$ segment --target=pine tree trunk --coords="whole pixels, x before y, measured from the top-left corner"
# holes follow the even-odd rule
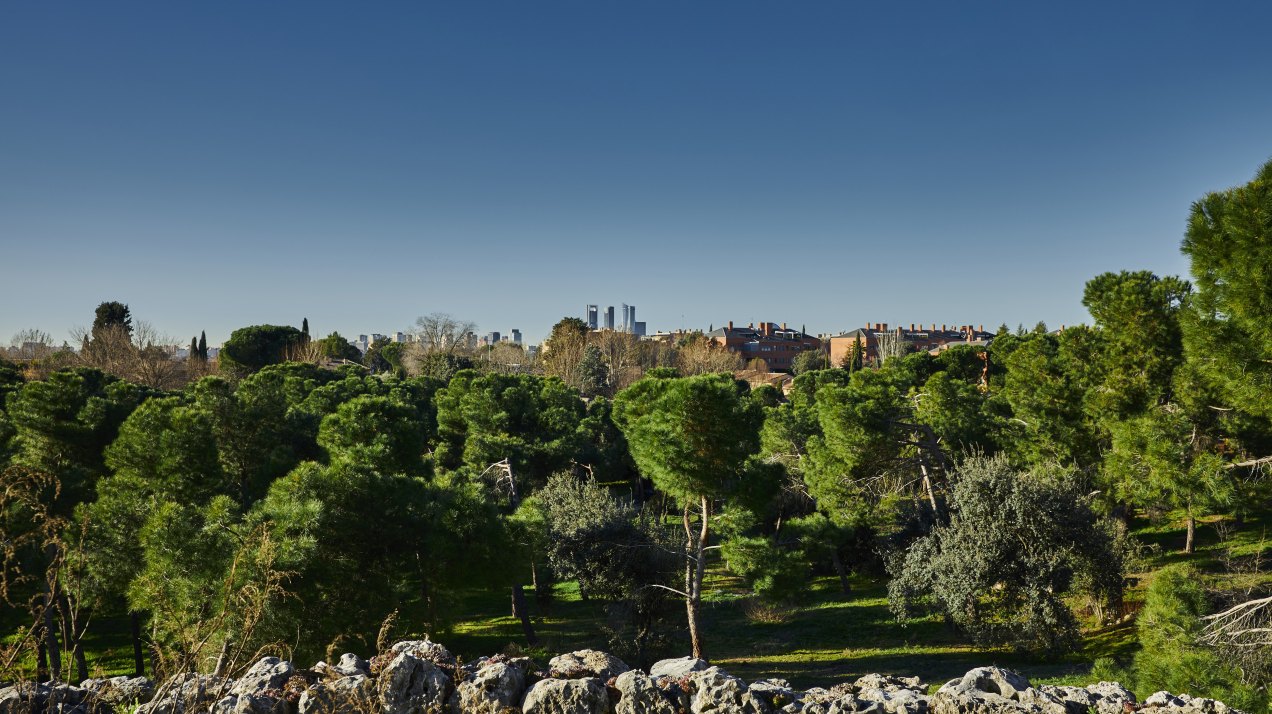
[[[44,630],[43,625],[37,625],[36,634],[37,632],[37,682],[41,683],[48,682],[50,678],[47,651],[45,644]]]
[[[840,582],[842,593],[847,596],[851,594],[851,586],[849,580],[847,571],[840,556],[838,547],[833,547],[831,553],[832,563],[837,574]]]
[[[1196,519],[1190,507],[1187,512],[1186,527],[1186,540],[1184,549],[1184,553],[1192,555],[1195,551],[1195,545]]]
[[[704,496],[700,498],[701,516],[701,528],[695,536],[690,524],[690,507],[686,505],[683,516],[687,538],[686,549],[687,553],[686,574],[686,610],[693,657],[705,660],[700,621],[701,592],[705,571],[705,551],[709,535],[710,501]]]
[[[519,617],[528,646],[538,646],[538,640],[529,616],[528,609],[526,605],[523,587],[520,583],[513,585],[511,594],[513,611],[515,616]]]
[[[71,652],[76,669],[76,677],[75,684],[88,678],[88,670],[85,656],[82,645],[82,637],[86,628],[86,623],[77,610],[72,608],[69,596],[65,592],[59,591],[58,602],[62,616],[64,637]]]
[[[145,666],[141,635],[141,629],[140,614],[133,610],[130,614],[130,620],[133,649],[134,671],[134,677],[140,677],[145,676]]]
[[[44,597],[44,606],[42,615],[43,621],[45,643],[48,653],[50,672],[52,679],[61,681],[61,649],[58,639],[58,634],[54,619],[54,608],[53,599],[47,585]]]

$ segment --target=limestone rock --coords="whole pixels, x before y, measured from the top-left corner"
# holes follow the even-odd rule
[[[602,682],[594,677],[580,679],[547,679],[539,681],[527,692],[522,708],[523,714],[606,714],[609,706],[608,692]]]
[[[200,708],[215,700],[222,698],[228,689],[229,681],[221,678],[194,673],[184,673],[175,676],[156,688],[153,700],[138,708],[137,714],[182,714]]]
[[[107,679],[88,679],[81,683],[80,687],[92,693],[93,701],[99,705],[109,705],[120,708],[150,701],[154,693],[155,686],[153,681],[145,677],[136,677],[118,676]]]
[[[981,667],[969,671],[963,678],[951,681],[942,687],[930,700],[931,709],[936,714],[1003,714],[1009,712],[1016,714],[1071,714],[1069,706],[1060,698],[1033,688],[1024,676],[1012,671],[996,667]]]
[[[230,694],[236,695],[259,694],[267,690],[281,690],[295,673],[295,669],[290,662],[281,660],[276,657],[264,657],[256,662],[245,674],[236,681],[230,690]]]
[[[695,714],[767,714],[769,707],[766,702],[751,692],[745,682],[724,672],[716,666],[689,674],[690,685],[693,690],[690,701],[690,713]]]
[[[709,665],[705,661],[692,657],[677,658],[660,660],[650,667],[649,673],[652,678],[669,677],[677,679],[687,676],[691,673],[708,669]]]
[[[316,684],[306,690],[301,696],[298,702],[298,710],[300,714],[360,714],[374,711],[376,707],[376,697],[372,680],[366,675],[358,674]]]
[[[410,650],[404,650],[387,665],[377,678],[376,687],[383,714],[423,714],[440,710],[447,700],[450,678],[432,661],[423,659]]]
[[[368,662],[354,653],[345,653],[341,657],[338,663],[330,668],[335,672],[346,677],[350,677],[359,675],[370,676],[370,667]]]
[[[209,710],[210,714],[273,714],[277,712],[281,714],[284,710],[284,706],[279,699],[269,696],[246,694],[231,694],[217,701]]]
[[[795,691],[786,679],[768,678],[752,682],[748,688],[751,693],[761,699],[773,709],[779,709],[802,698],[802,693]]]
[[[614,708],[615,714],[677,714],[678,708],[674,705],[671,697],[658,687],[656,681],[651,677],[637,670],[630,670],[616,677],[614,685],[620,696]]]
[[[1134,705],[1138,702],[1133,692],[1118,683],[1102,681],[1096,684],[1089,685],[1085,688],[1096,700],[1095,707],[1098,714],[1122,714],[1127,704]]]
[[[397,642],[391,648],[391,652],[396,655],[406,652],[410,652],[420,658],[439,664],[454,664],[455,659],[448,649],[442,645],[425,638],[421,640],[410,640]]]
[[[462,714],[501,714],[518,706],[526,686],[526,673],[522,666],[504,661],[487,661],[468,679],[457,686],[455,694],[452,700]]]
[[[623,673],[630,669],[623,661],[612,655],[598,650],[585,649],[554,657],[549,662],[549,669],[556,678],[577,678],[596,677],[606,681]]]

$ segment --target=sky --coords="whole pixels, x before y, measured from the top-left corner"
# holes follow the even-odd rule
[[[244,325],[310,323],[313,334],[391,333],[436,310],[536,342],[564,315],[582,316],[585,304],[633,304],[649,331],[766,321],[803,325],[811,333],[844,331],[871,322],[1052,326],[1090,321],[1080,302],[1084,283],[1101,272],[1148,269],[1160,274],[1187,274],[1179,246],[1190,205],[1207,192],[1246,183],[1272,155],[1272,4],[1264,2],[715,2],[134,2],[9,2],[0,4],[0,343],[24,328],[41,328],[59,341],[91,323],[96,304],[115,299],[178,343],[205,329],[213,346]]]

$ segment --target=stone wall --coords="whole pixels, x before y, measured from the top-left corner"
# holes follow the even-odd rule
[[[0,689],[0,714],[136,712],[140,714],[488,714],[842,714],[1127,714],[1141,710],[1149,714],[1241,714],[1218,701],[1159,692],[1142,702],[1118,683],[1103,682],[1085,687],[1032,686],[1023,675],[996,667],[980,667],[928,694],[928,687],[917,679],[873,674],[825,688],[798,690],[782,679],[764,679],[749,683],[695,658],[661,660],[647,672],[631,669],[617,657],[592,649],[554,657],[545,668],[527,658],[497,656],[460,664],[445,647],[427,640],[402,641],[369,661],[347,653],[335,664],[320,662],[306,669],[273,657],[262,658],[235,680],[191,673],[178,675],[157,686],[144,678],[89,679],[77,686],[20,684]]]

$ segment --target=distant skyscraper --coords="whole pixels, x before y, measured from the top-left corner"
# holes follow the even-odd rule
[[[514,328],[511,332],[512,336],[511,339],[512,343],[519,345],[522,344],[522,339],[521,330]]]
[[[640,322],[633,322],[633,334],[637,337],[642,337],[646,336],[646,323],[642,321]]]
[[[629,306],[626,304],[621,304],[621,330],[624,332],[630,332],[629,311]]]
[[[590,304],[586,306],[586,322],[589,329],[594,330],[598,329],[598,314],[599,310],[597,305]]]
[[[625,331],[632,333],[636,331],[636,305],[627,305],[627,315],[625,319],[625,324],[626,326]]]
[[[615,326],[615,310],[613,306],[608,306],[605,313],[605,317],[604,328],[608,330],[614,330]]]

